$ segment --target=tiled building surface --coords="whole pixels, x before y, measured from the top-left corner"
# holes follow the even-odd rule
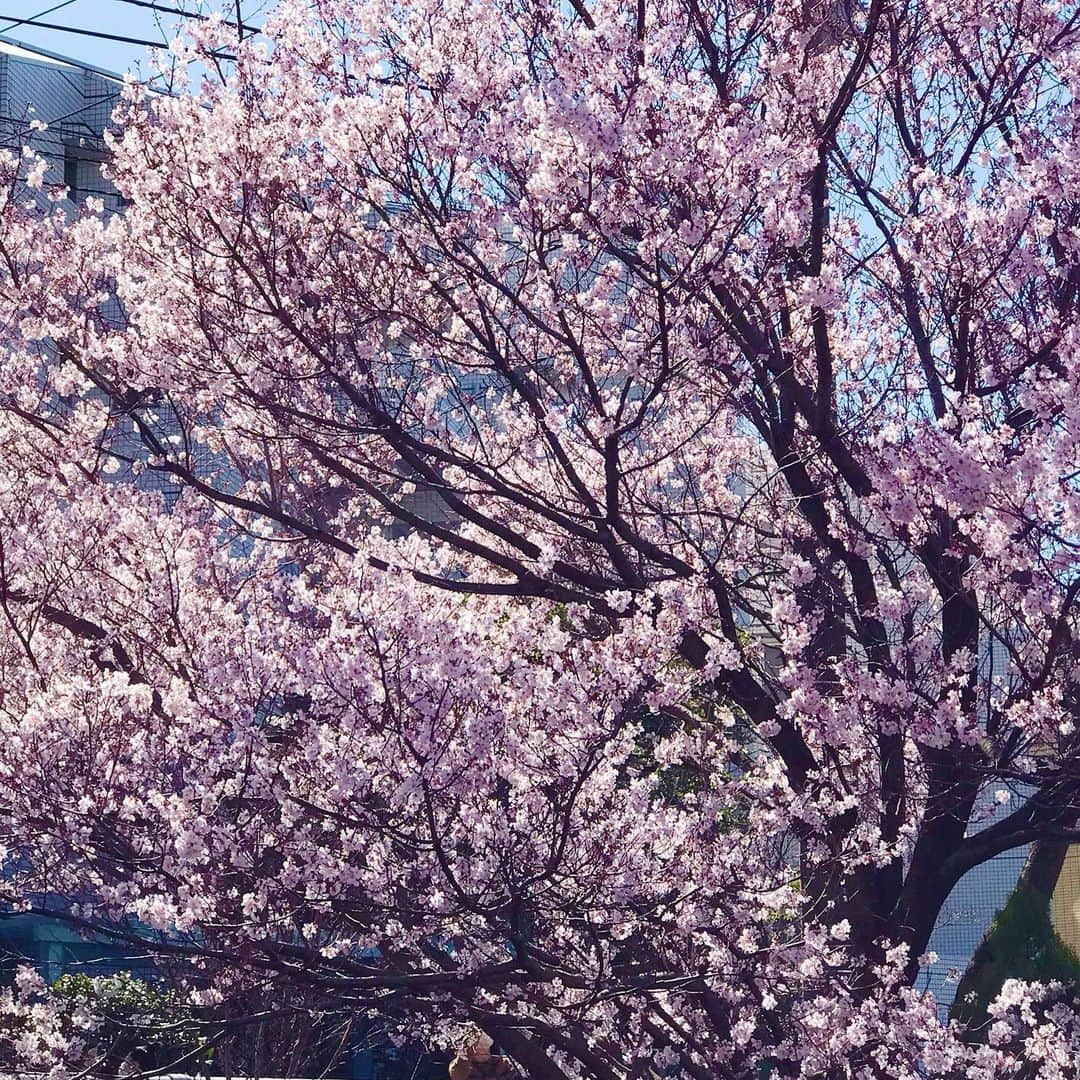
[[[107,209],[118,210],[120,201],[115,191],[100,175],[104,153],[103,134],[120,90],[119,79],[45,52],[30,49],[0,37],[0,146],[18,152],[28,143],[51,162],[46,184],[68,184],[72,201],[77,203],[92,195],[102,199]],[[0,911],[0,949],[11,959],[24,959],[36,963],[47,977],[55,978],[74,965],[95,959],[95,969],[104,970],[111,967],[99,948],[58,924],[22,915],[5,917]],[[35,119],[47,125],[43,132],[30,127]]]
[[[68,186],[72,200],[80,203],[90,196],[100,198],[110,212],[121,208],[122,201],[115,190],[100,174],[106,156],[103,138],[121,87],[120,80],[104,72],[0,38],[0,145],[16,151],[29,144],[51,162],[46,183]],[[48,125],[44,131],[35,131],[30,126],[35,120]]]

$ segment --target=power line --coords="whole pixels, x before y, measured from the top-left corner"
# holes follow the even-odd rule
[[[7,25],[0,29],[0,33],[5,33],[9,30],[32,21],[68,6],[76,0],[62,0],[62,2],[57,4],[34,15],[15,20],[9,21]]]
[[[211,18],[207,14],[159,4],[150,0],[117,0],[120,2],[164,13],[175,14],[188,18],[192,18],[203,21],[207,21]],[[236,26],[242,30],[256,34],[261,32],[261,28],[240,22],[236,19],[228,19],[223,16],[222,21],[231,26]],[[65,0],[67,4],[75,0]],[[42,16],[49,12],[41,12]]]
[[[103,32],[51,23],[36,21],[31,18],[20,21],[20,25],[37,28],[54,30],[75,35],[107,40],[157,49],[169,49],[169,44],[162,42]],[[220,59],[235,60],[235,56],[215,51],[212,55]],[[0,19],[15,21],[9,16],[0,15]]]

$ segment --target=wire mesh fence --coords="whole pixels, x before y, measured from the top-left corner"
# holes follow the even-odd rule
[[[1001,854],[968,872],[956,886],[943,906],[929,944],[930,960],[924,966],[919,986],[933,991],[943,1016],[947,1016],[953,1005],[957,989],[975,953],[998,913],[1003,910],[1016,886],[1028,854],[1028,846]]]

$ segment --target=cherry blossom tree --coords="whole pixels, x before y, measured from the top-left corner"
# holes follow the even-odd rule
[[[15,177],[50,192],[45,165],[12,157],[0,231],[4,331],[0,370],[0,813],[4,900],[141,951],[185,994],[185,1021],[220,1035],[261,1015],[377,1018],[399,1036],[448,1047],[460,1025],[478,1023],[530,1077],[964,1076],[1076,1076],[1078,1015],[1070,987],[1007,982],[983,1029],[947,1024],[917,975],[941,906],[965,872],[1005,851],[1077,834],[1080,812],[1078,291],[1080,287],[1080,8],[1031,0],[767,5],[743,1],[317,0],[281,6],[261,37],[239,41],[214,19],[174,47],[212,73],[173,98],[127,87],[109,169],[129,205],[122,217],[28,206]],[[64,1016],[27,971],[4,999],[23,1071],[97,1069],[92,1015]]]

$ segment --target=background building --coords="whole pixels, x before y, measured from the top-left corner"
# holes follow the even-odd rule
[[[32,49],[0,36],[0,146],[18,152],[29,143],[50,162],[48,183],[67,183],[73,202],[81,202],[92,195],[102,199],[110,211],[119,209],[122,201],[113,187],[101,177],[101,165],[105,158],[103,136],[122,84],[119,77],[42,50]],[[54,979],[73,966],[90,965],[95,973],[117,970],[122,959],[109,957],[100,945],[88,942],[60,924],[26,915],[6,915],[0,910],[0,955],[9,963],[27,959],[37,964],[46,978]],[[46,123],[46,131],[36,131],[29,126],[36,120]]]
[[[107,157],[103,136],[123,85],[122,77],[70,58],[0,36],[0,146],[18,152],[28,144],[51,163],[45,184],[66,186],[73,209],[92,197],[102,200],[106,213],[123,211],[124,200],[100,170]],[[122,971],[152,978],[153,970],[143,958],[101,941],[87,940],[56,920],[0,909],[0,979],[19,963],[32,963],[50,983],[65,974],[107,975]],[[437,1064],[415,1047],[394,1048],[374,1029],[357,1033],[354,1050],[342,1067],[329,1074],[359,1080],[417,1080],[445,1073],[445,1062]],[[135,459],[146,457],[146,450],[127,418],[116,418],[112,448]],[[114,478],[162,491],[167,500],[177,492],[164,475],[144,470],[136,477],[130,468],[122,468]],[[421,489],[413,498],[418,512],[438,516],[446,510],[436,494]],[[176,424],[166,401],[156,411],[157,423],[166,435]],[[43,131],[31,126],[35,120],[47,125]],[[42,206],[51,205],[44,193],[40,196]]]
[[[67,185],[72,201],[80,203],[90,196],[101,198],[107,211],[121,210],[123,202],[113,186],[100,175],[106,156],[103,137],[122,86],[120,77],[88,65],[0,37],[0,145],[17,152],[29,144],[51,163],[46,182]],[[35,120],[48,125],[44,131],[33,130],[30,125]]]

